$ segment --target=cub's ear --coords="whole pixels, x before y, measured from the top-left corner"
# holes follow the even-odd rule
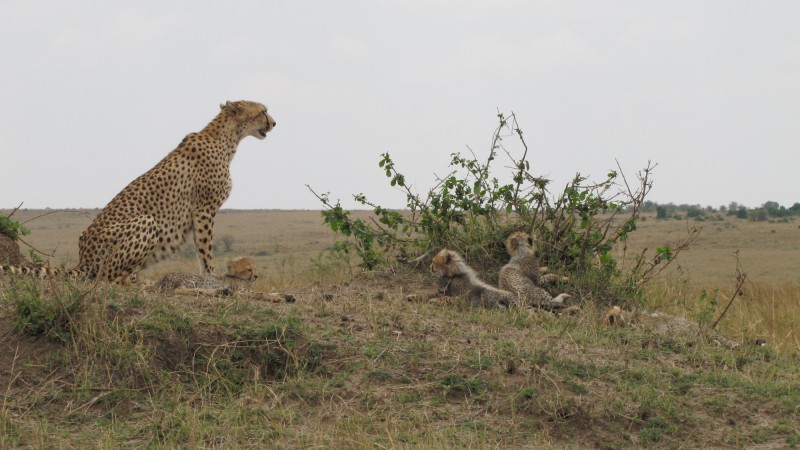
[[[446,264],[451,262],[452,258],[452,255],[449,253],[447,253],[446,260]]]
[[[237,113],[241,112],[241,107],[235,103],[227,100],[225,104],[220,104],[220,109],[223,110],[227,110],[234,114],[239,114]]]

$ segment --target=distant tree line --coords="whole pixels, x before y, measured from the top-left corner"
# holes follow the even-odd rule
[[[705,220],[711,218],[720,218],[725,215],[757,222],[775,220],[787,221],[800,214],[800,201],[787,208],[774,201],[767,201],[759,207],[749,208],[736,202],[718,207],[684,204],[677,205],[673,203],[660,204],[650,201],[646,201],[643,208],[643,212],[656,212],[656,219],[676,219],[693,218],[699,220]]]

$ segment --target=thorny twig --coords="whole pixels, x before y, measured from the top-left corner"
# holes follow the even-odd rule
[[[661,253],[657,253],[649,260],[645,261],[646,247],[639,256],[635,265],[630,273],[633,275],[639,273],[643,266],[647,266],[641,273],[640,278],[635,285],[638,288],[645,284],[658,275],[676,259],[679,253],[690,248],[699,236],[703,228],[693,225],[689,227],[687,223],[687,231],[688,235],[685,239],[679,240],[671,251],[670,257],[664,258]]]
[[[746,274],[743,270],[739,257],[739,252],[737,249],[734,253],[736,260],[736,274],[737,284],[735,289],[728,303],[720,315],[711,326],[712,331],[726,314],[732,303],[737,296],[743,295],[743,291],[742,288],[746,280]]]

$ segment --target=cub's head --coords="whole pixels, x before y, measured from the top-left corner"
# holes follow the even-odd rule
[[[446,249],[443,249],[436,254],[432,259],[430,269],[433,274],[440,276],[446,276],[450,277],[454,276],[461,275],[461,271],[459,268],[457,263],[461,261],[461,257],[454,251]]]
[[[520,231],[516,231],[509,235],[506,241],[506,248],[509,255],[512,256],[516,255],[520,252],[534,251],[534,243],[532,237],[527,233]]]
[[[262,104],[255,102],[240,100],[242,101],[228,101],[224,104],[220,105],[221,110],[228,113],[232,118],[240,124],[241,128],[241,138],[248,136],[253,136],[259,139],[264,139],[267,133],[273,129],[276,125],[276,121],[267,113],[267,108]]]
[[[242,280],[251,282],[256,280],[258,277],[258,270],[256,265],[250,258],[244,257],[239,258],[228,261],[226,277],[236,278]]]
[[[604,321],[607,325],[614,326],[628,326],[628,321],[627,312],[623,310],[618,306],[614,306],[608,310],[605,316]]]

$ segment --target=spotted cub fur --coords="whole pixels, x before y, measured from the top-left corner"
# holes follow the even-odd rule
[[[430,267],[431,272],[439,276],[439,288],[444,295],[457,296],[468,294],[470,302],[473,306],[494,307],[508,307],[516,301],[516,296],[509,292],[494,287],[482,281],[477,274],[463,259],[459,254],[451,250],[443,249],[433,257]]]
[[[526,232],[513,232],[506,241],[506,247],[511,258],[508,264],[502,267],[499,276],[499,288],[515,294],[517,304],[521,306],[530,306],[550,310],[558,310],[566,307],[566,300],[571,297],[565,292],[554,298],[541,286],[547,279],[551,282],[560,279],[555,274],[548,274],[543,276],[534,251],[532,238]]]
[[[558,282],[566,282],[570,278],[550,273],[548,267],[540,266],[538,260],[535,256],[535,248],[533,238],[527,233],[518,231],[510,234],[506,240],[505,245],[507,252],[510,257],[520,254],[524,258],[518,258],[517,262],[524,275],[532,280],[537,286],[541,286]]]
[[[715,344],[732,349],[738,347],[738,343],[716,333],[712,330],[705,330],[698,324],[683,318],[661,313],[652,313],[624,310],[618,306],[614,306],[606,312],[603,321],[610,326],[626,326],[645,330],[659,337],[665,338],[690,340],[707,339]]]
[[[258,278],[258,270],[256,265],[250,258],[243,257],[228,261],[226,274],[222,277],[211,275],[192,275],[180,273],[168,273],[156,284],[162,291],[172,291],[178,294],[194,294],[218,296],[236,295],[249,298],[277,302],[285,301],[294,302],[294,297],[290,295],[273,293],[267,294],[251,290],[252,283]]]

